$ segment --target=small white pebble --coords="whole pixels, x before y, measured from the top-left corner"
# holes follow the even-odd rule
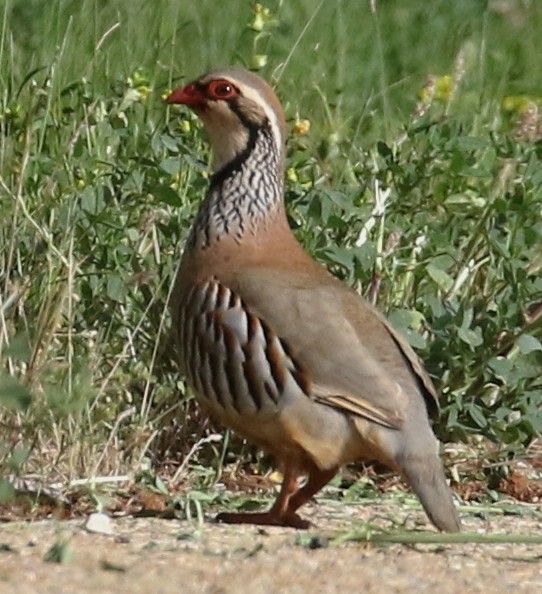
[[[86,523],[85,528],[88,532],[109,535],[113,535],[114,531],[110,517],[105,514],[101,513],[92,513],[88,518]]]

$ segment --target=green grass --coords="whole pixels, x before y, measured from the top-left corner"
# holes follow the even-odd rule
[[[187,111],[167,109],[160,98],[169,89],[213,67],[232,63],[262,66],[261,74],[276,82],[292,131],[289,144],[287,201],[292,224],[306,247],[332,270],[374,300],[407,335],[425,361],[442,394],[443,414],[436,427],[442,439],[461,440],[480,433],[520,455],[542,428],[542,280],[542,183],[540,110],[542,106],[542,6],[536,1],[415,1],[359,2],[273,2],[269,14],[247,2],[237,3],[224,14],[223,2],[52,0],[45,9],[38,0],[6,0],[0,39],[0,384],[1,422],[0,467],[4,473],[32,473],[63,480],[156,469],[171,477],[179,461],[190,452],[181,479],[212,482],[216,473],[190,470],[229,463],[228,442],[207,438],[209,430],[175,369],[168,332],[167,300],[183,241],[206,186],[208,153],[198,122]],[[251,450],[235,444],[236,457],[248,462]],[[11,494],[6,482],[0,484],[0,497]]]

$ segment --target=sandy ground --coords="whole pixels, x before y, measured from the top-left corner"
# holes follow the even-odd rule
[[[333,536],[369,521],[386,524],[390,509],[389,505],[354,506],[308,505],[304,512],[318,527],[306,532],[298,532],[292,529],[218,525],[208,521],[202,525],[186,521],[126,517],[113,520],[114,535],[91,534],[84,527],[84,521],[16,523],[3,524],[0,528],[0,592],[5,594],[48,593],[191,593],[218,594],[241,593],[307,593],[362,592],[366,593],[433,592],[440,594],[490,592],[542,592],[542,545],[495,544],[417,545],[376,545],[351,542],[340,544],[325,540],[322,535]],[[464,519],[464,529],[471,532],[522,534],[541,534],[540,522],[533,517],[469,514]],[[393,509],[394,518],[403,515],[406,529],[429,528],[421,512]],[[51,563],[44,560],[50,547],[63,541],[71,559],[68,563]],[[323,547],[313,549],[306,545],[312,538]]]

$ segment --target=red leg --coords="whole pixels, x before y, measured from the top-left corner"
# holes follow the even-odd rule
[[[265,525],[286,526],[302,529],[308,528],[310,524],[294,513],[298,506],[290,510],[290,501],[293,496],[300,491],[298,480],[299,474],[297,467],[291,465],[287,465],[285,471],[280,493],[271,509],[266,512],[243,512],[221,513],[217,515],[216,521],[222,523],[247,524]]]
[[[287,512],[294,515],[296,510],[307,502],[334,477],[338,470],[338,468],[331,468],[333,469],[323,471],[315,467],[309,475],[309,477],[305,485],[289,498]]]

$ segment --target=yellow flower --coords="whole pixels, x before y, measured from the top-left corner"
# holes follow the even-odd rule
[[[254,18],[250,26],[252,30],[258,33],[264,29],[266,23],[269,19],[270,15],[270,10],[262,5],[257,3],[254,10],[255,14]]]
[[[296,170],[293,168],[288,168],[286,174],[287,180],[295,184],[298,180],[298,176]]]
[[[138,89],[136,90],[140,93],[142,101],[146,100],[151,91],[150,87],[146,85],[141,85],[135,88]]]
[[[296,119],[293,129],[293,133],[296,135],[303,136],[308,134],[310,130],[311,126],[310,120],[306,119]]]
[[[256,3],[255,8],[255,13],[263,17],[268,17],[270,14],[270,10],[259,3]]]
[[[420,98],[423,103],[427,103],[431,101],[434,95],[434,91],[433,93],[431,89],[424,87],[420,92],[419,94]]]
[[[13,122],[17,120],[21,116],[22,112],[21,106],[17,104],[13,104],[12,106],[6,107],[3,113],[0,113],[0,121],[5,122]]]
[[[251,66],[253,70],[258,70],[266,66],[268,60],[268,56],[264,54],[254,54],[251,61]]]
[[[436,82],[435,98],[443,102],[449,102],[452,98],[454,90],[455,84],[452,76],[448,75],[443,75],[445,76],[437,77]]]
[[[542,106],[542,97],[531,97],[527,95],[516,95],[514,96],[508,96],[503,99],[503,103],[502,105],[504,110],[510,112],[515,112],[521,114],[525,113],[534,107],[538,106]]]
[[[264,26],[264,20],[261,14],[256,14],[250,26],[251,26],[252,30],[256,32],[260,32],[263,30]]]

